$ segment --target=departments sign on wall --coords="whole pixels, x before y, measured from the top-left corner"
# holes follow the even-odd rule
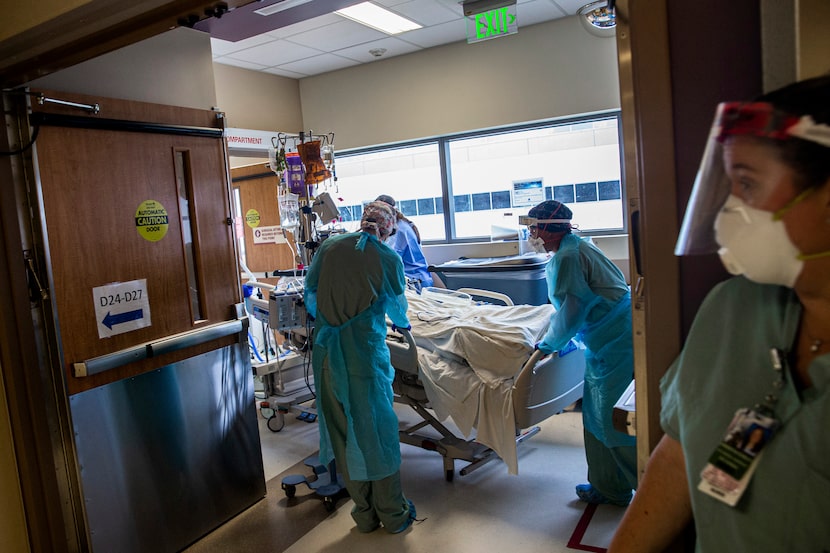
[[[241,153],[251,153],[267,155],[269,149],[273,147],[272,139],[278,135],[277,132],[235,128],[225,128],[224,134],[230,154]]]

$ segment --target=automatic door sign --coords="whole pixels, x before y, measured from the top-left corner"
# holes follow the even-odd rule
[[[255,228],[259,226],[261,217],[259,212],[255,209],[249,209],[246,213],[245,218],[247,225],[252,228]]]
[[[106,338],[152,325],[147,291],[146,278],[122,283],[114,283],[92,289],[95,307],[96,320],[99,338]]]
[[[154,200],[146,200],[141,203],[136,211],[135,218],[135,223],[137,231],[142,238],[151,242],[156,242],[162,239],[166,234],[168,230],[168,213],[162,204]]]

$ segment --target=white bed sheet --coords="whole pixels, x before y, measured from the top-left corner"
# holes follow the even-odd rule
[[[546,330],[554,310],[553,305],[527,306],[472,305],[468,307],[447,306],[413,293],[408,293],[408,313],[412,326],[412,333],[418,346],[418,356],[426,394],[438,420],[451,418],[468,440],[475,429],[475,440],[493,449],[507,465],[510,474],[518,474],[512,394],[513,379],[529,357]]]

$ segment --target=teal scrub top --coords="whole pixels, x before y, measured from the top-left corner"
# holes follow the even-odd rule
[[[586,346],[586,365],[583,392],[583,423],[586,429],[608,447],[628,446],[636,444],[636,438],[615,430],[612,419],[613,408],[633,379],[633,347],[630,293],[623,274],[592,242],[567,233],[561,241],[559,249],[546,265],[546,277],[549,299],[556,309],[546,334],[538,346],[541,351],[549,353],[563,349],[574,336]]]
[[[401,259],[393,250],[369,234],[360,232],[331,237],[324,241],[315,255],[305,280],[305,299],[307,311],[315,318],[312,364],[316,383],[324,382],[320,375],[325,366],[331,373],[335,397],[343,406],[348,423],[346,442],[346,459],[350,479],[363,481],[382,479],[398,471],[400,464],[400,449],[397,418],[393,408],[392,382],[394,374],[386,341],[386,315],[398,326],[405,327],[409,325],[406,313],[405,281]],[[320,460],[326,466],[334,457],[326,422],[325,409],[318,409],[320,436]]]
[[[697,536],[696,552],[830,552],[830,393],[830,354],[816,357],[808,369],[814,385],[799,393],[788,373],[782,389],[775,389],[770,349],[777,348],[786,352],[793,349],[802,308],[795,293],[787,287],[757,284],[737,276],[715,287],[702,304],[680,355],[661,381],[662,402],[661,423],[667,434],[680,442],[684,450]],[[697,490],[701,473],[709,456],[724,437],[728,426],[737,410],[761,403],[769,392],[778,396],[775,413],[783,424],[764,449],[753,478],[736,506],[731,507]]]

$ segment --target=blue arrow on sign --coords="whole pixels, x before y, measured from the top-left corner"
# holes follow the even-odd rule
[[[138,310],[129,311],[112,315],[108,312],[102,322],[108,328],[112,331],[112,326],[144,318],[143,317],[143,309],[136,309]]]

